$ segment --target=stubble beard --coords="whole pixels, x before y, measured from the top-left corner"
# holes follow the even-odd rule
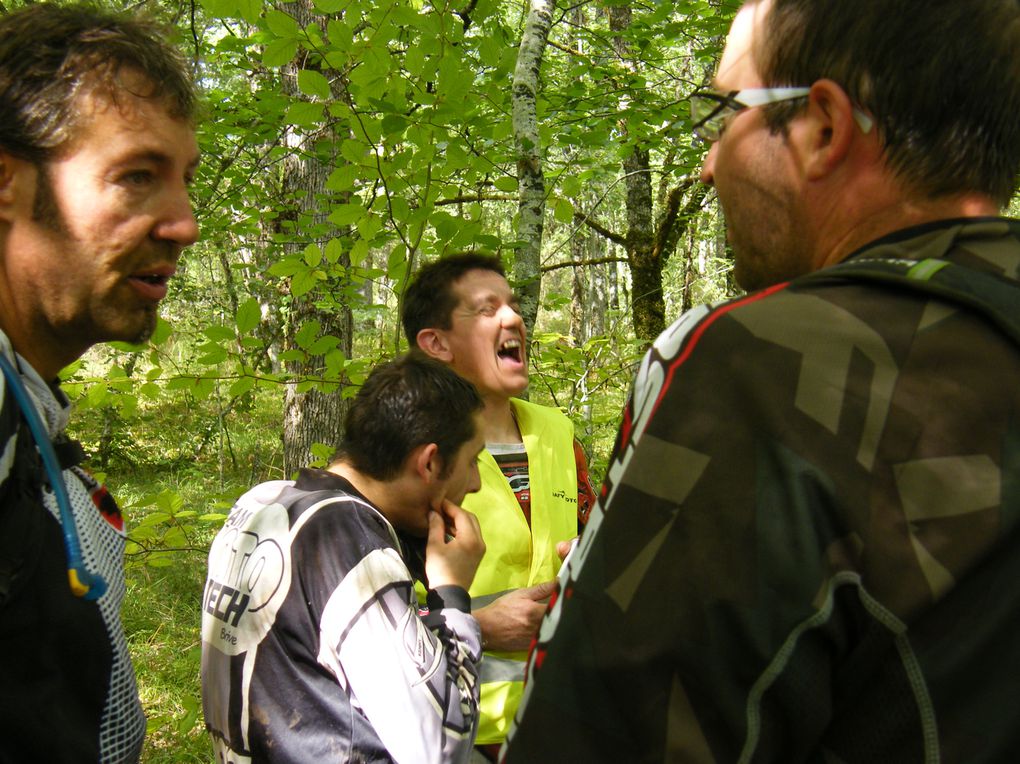
[[[810,271],[805,238],[807,230],[798,220],[793,199],[781,191],[747,188],[757,197],[735,207],[732,219],[724,213],[734,258],[734,281],[748,293],[789,281]]]
[[[66,238],[70,238],[70,232],[62,212],[57,202],[47,165],[41,163],[37,165],[37,181],[32,210],[32,220],[53,233]],[[137,330],[114,332],[100,332],[93,344],[106,341],[120,341],[139,345],[148,341],[154,334],[158,319],[157,306],[144,309],[145,316],[143,325]],[[107,326],[116,326],[124,321],[124,315],[111,306],[112,315],[108,316]]]
[[[52,232],[64,236],[68,235],[68,229],[62,213],[56,201],[48,165],[40,163],[36,164],[37,180],[32,211],[32,220]]]

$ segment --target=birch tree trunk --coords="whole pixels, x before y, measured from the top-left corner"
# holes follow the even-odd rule
[[[523,317],[529,332],[533,329],[537,314],[541,290],[540,259],[544,225],[545,189],[537,114],[537,99],[540,69],[552,21],[552,2],[548,0],[531,0],[530,8],[518,52],[512,88],[512,121],[518,155],[519,212],[518,238],[522,243],[517,251],[512,274],[517,286]]]

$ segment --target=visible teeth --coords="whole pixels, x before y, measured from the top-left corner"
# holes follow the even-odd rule
[[[515,339],[511,339],[503,343],[501,347],[502,350],[512,350],[520,348],[520,341]]]

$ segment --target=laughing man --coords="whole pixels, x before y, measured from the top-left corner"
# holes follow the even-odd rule
[[[560,562],[556,545],[575,537],[594,499],[583,451],[574,439],[572,423],[557,409],[533,404],[516,398],[528,385],[525,326],[499,258],[474,253],[449,256],[423,267],[404,295],[402,322],[409,344],[445,363],[474,384],[484,400],[483,418],[486,448],[480,458],[481,490],[467,499],[464,506],[478,517],[488,548],[471,588],[472,611],[481,625],[485,658],[480,667],[482,683],[480,724],[477,741],[481,754],[494,758],[520,701],[526,652],[537,629]]]

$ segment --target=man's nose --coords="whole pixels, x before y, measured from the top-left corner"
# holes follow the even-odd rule
[[[708,151],[703,161],[700,177],[701,182],[707,185],[714,185],[714,169],[715,157],[717,149],[717,142],[712,142]]]
[[[159,239],[170,241],[183,248],[196,242],[199,236],[199,228],[195,217],[187,187],[183,184],[168,195],[162,213],[153,230],[153,236]]]
[[[523,319],[518,311],[508,304],[504,304],[500,309],[501,324],[505,326],[519,325]]]

